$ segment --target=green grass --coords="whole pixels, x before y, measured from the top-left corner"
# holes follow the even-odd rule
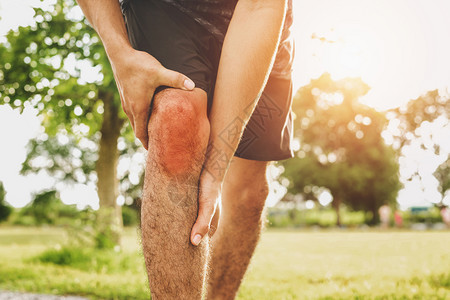
[[[318,231],[268,230],[264,234],[238,296],[238,300],[263,299],[450,299],[450,232],[375,231],[342,231],[336,230]],[[143,259],[135,230],[127,230],[123,241],[124,247],[120,253],[73,249],[61,247],[69,239],[63,230],[52,228],[16,228],[0,227],[0,290],[8,290],[81,295],[93,299],[149,299]]]

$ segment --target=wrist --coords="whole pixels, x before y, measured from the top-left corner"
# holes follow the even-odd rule
[[[205,155],[205,159],[203,167],[203,173],[207,181],[217,186],[221,186],[232,158],[233,157],[233,153],[227,146],[220,142],[215,142],[216,139],[210,137],[210,141]]]
[[[213,187],[213,188],[217,188],[221,187],[223,181],[223,177],[218,175],[217,173],[212,172],[206,168],[205,168],[202,173],[201,180],[203,182],[208,184],[206,185]]]
[[[111,63],[112,64],[116,64],[121,62],[124,58],[128,57],[135,51],[129,43],[128,40],[120,42],[118,41],[104,43],[105,50]]]
[[[200,187],[203,193],[215,193],[219,192],[220,193],[222,189],[222,186],[223,178],[218,178],[209,172],[205,169],[204,169],[200,178]]]

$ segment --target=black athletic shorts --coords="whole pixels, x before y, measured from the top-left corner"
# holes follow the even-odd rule
[[[122,8],[130,42],[135,49],[147,52],[157,59],[164,67],[181,73],[192,79],[197,87],[203,89],[208,94],[208,109],[212,104],[213,94],[222,45],[211,33],[190,17],[171,5],[158,0],[132,0],[123,3]],[[292,99],[292,80],[271,76],[268,80],[266,87],[244,131],[243,136],[236,151],[235,156],[252,160],[269,161],[286,159],[293,156],[291,145],[293,130],[291,107]]]

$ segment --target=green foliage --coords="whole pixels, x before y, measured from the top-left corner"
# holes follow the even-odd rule
[[[403,221],[405,226],[407,226],[414,223],[428,223],[426,224],[434,223],[438,223],[442,222],[442,217],[441,217],[439,208],[435,207],[429,207],[431,208],[421,211],[419,211],[415,212],[410,209],[410,210],[403,212],[402,211],[402,215]]]
[[[60,249],[49,249],[38,255],[32,260],[44,263],[50,263],[61,266],[66,266],[89,272],[106,273],[114,273],[121,272],[127,269],[131,269],[135,263],[140,263],[138,257],[116,252],[109,250],[100,250],[84,247],[73,248],[73,247],[66,246]]]
[[[435,121],[439,118],[443,118],[448,123],[450,116],[450,94],[442,92],[438,90],[433,90],[415,99],[408,102],[406,106],[390,110],[389,112],[391,121],[395,119],[399,121],[398,131],[394,136],[399,142],[400,146],[408,145],[413,138],[421,139],[422,138],[420,130],[416,130],[426,123],[431,123]],[[423,147],[435,150],[438,155],[440,151],[439,146],[440,145],[427,143],[422,143]]]
[[[94,235],[95,248],[98,249],[112,249],[117,245],[116,241],[113,237],[115,233],[110,230],[104,230],[100,231],[97,231],[95,237]]]
[[[43,117],[43,124],[47,132],[52,135],[63,129],[73,133],[77,127],[83,124],[88,126],[91,134],[99,131],[102,120],[102,102],[107,94],[114,94],[115,104],[120,106],[120,100],[117,94],[111,68],[99,38],[85,20],[70,19],[68,15],[75,5],[74,1],[58,0],[51,11],[36,9],[35,24],[29,27],[20,27],[17,32],[11,31],[7,36],[7,43],[0,46],[0,55],[2,59],[0,66],[0,104],[7,104],[22,109],[27,106],[35,107]],[[99,71],[99,78],[86,82],[81,74],[83,64],[90,65]]]
[[[0,56],[2,60],[0,64],[0,104],[9,104],[14,108],[23,109],[28,106],[33,107],[38,110],[42,118],[42,124],[47,134],[52,137],[59,133],[65,135],[71,135],[70,149],[78,146],[84,136],[97,143],[99,139],[98,134],[102,126],[104,109],[104,101],[112,99],[115,107],[120,107],[120,101],[116,88],[110,65],[100,39],[84,18],[80,19],[69,18],[76,4],[73,0],[58,0],[50,11],[35,9],[36,13],[34,17],[35,25],[28,27],[20,27],[18,31],[11,31],[7,36],[7,44],[0,44]],[[31,142],[30,146],[31,156],[44,152],[50,159],[55,152],[61,155],[65,153],[61,147],[53,146],[56,139],[43,139]],[[97,78],[86,81],[86,76],[82,76],[83,65],[88,65],[99,72]],[[92,169],[92,159],[88,159],[85,169]],[[125,115],[121,110],[117,110],[121,119],[126,119]],[[52,170],[60,166],[54,163]]]
[[[388,113],[392,122],[396,124],[396,132],[394,132],[393,137],[399,148],[410,145],[413,140],[418,141],[423,149],[431,151],[438,155],[449,155],[448,153],[442,152],[440,141],[434,134],[432,130],[426,129],[426,127],[436,129],[440,127],[441,129],[448,130],[450,115],[450,94],[446,91],[433,90],[415,99],[408,102],[406,106],[391,110]],[[439,189],[443,196],[450,187],[450,156],[448,156],[447,160],[440,165],[433,174],[438,180],[440,184]],[[422,174],[418,171],[411,176],[421,178]]]
[[[0,222],[6,221],[9,217],[11,214],[13,210],[12,207],[11,207],[6,204],[5,203],[5,198],[6,192],[4,187],[3,182],[0,181]]]
[[[239,300],[261,299],[309,299],[313,300],[326,299],[446,299],[449,291],[449,232],[384,231],[368,229],[363,231],[353,230],[279,230],[269,229],[262,234],[261,241],[237,296]],[[98,254],[86,252],[89,256],[98,257],[103,254],[108,257],[108,262],[100,262],[91,266],[80,264],[76,266],[55,264],[51,262],[45,263],[29,258],[39,254],[45,248],[53,248],[65,236],[60,229],[54,228],[0,228],[0,257],[8,258],[1,261],[0,274],[0,290],[16,290],[64,295],[79,295],[91,299],[131,299],[148,300],[150,296],[143,258],[139,243],[128,243],[123,252],[106,252],[97,249]],[[123,236],[128,240],[134,241],[138,238],[136,230],[128,229]]]
[[[120,106],[120,98],[116,88],[112,70],[100,39],[84,17],[76,13],[76,2],[72,0],[56,0],[49,10],[35,9],[34,24],[8,33],[6,43],[0,45],[0,103],[22,110],[26,107],[32,107],[38,111],[44,131],[41,135],[29,142],[28,155],[22,167],[22,173],[35,173],[43,170],[58,180],[78,183],[97,182],[101,209],[115,206],[117,193],[131,191],[135,197],[137,188],[129,179],[129,173],[118,179],[115,168],[119,156],[110,154],[117,151],[117,139],[121,144],[120,153],[124,159],[130,157],[138,151],[134,135]],[[119,213],[110,220],[104,219],[105,222],[119,223]],[[111,185],[116,190],[112,193],[104,190]],[[120,192],[119,185],[110,183],[120,180]],[[24,218],[24,223],[30,223],[31,219]],[[100,238],[99,243],[104,244],[104,240]],[[101,180],[108,184],[99,184]]]
[[[88,251],[83,248],[71,248],[65,247],[59,250],[55,249],[51,249],[47,250],[35,258],[37,259],[35,260],[46,263],[51,263],[64,266],[72,266],[76,268],[86,269],[87,265],[88,267],[92,261],[91,257],[92,253],[87,253]],[[86,270],[90,271],[89,269]]]
[[[54,189],[49,191],[45,191],[35,195],[33,201],[27,206],[21,210],[15,218],[14,224],[29,225],[57,224],[60,225],[70,223],[72,219],[78,217],[79,212],[74,205],[66,205],[62,203],[57,192]]]
[[[444,272],[443,274],[435,275],[430,276],[430,283],[437,288],[445,288],[449,290],[450,290],[450,273],[445,274]]]
[[[318,208],[303,210],[294,208],[288,209],[283,209],[274,207],[268,209],[268,213],[267,218],[269,227],[276,228],[304,228],[313,227],[328,228],[333,227],[336,223],[336,213],[330,208]],[[402,228],[407,228],[416,223],[422,223],[430,225],[438,223],[442,223],[442,219],[439,208],[432,207],[427,210],[416,212],[410,210],[400,212],[403,222]],[[341,208],[341,225],[350,228],[356,228],[365,225],[371,225],[372,212],[356,211],[349,211],[345,206]],[[394,227],[394,216],[392,213],[390,225]]]
[[[318,226],[324,228],[333,227],[336,223],[336,213],[331,209],[316,209],[306,210],[292,209],[286,210],[275,208],[270,208],[267,218],[269,227],[280,228]],[[365,224],[366,217],[363,211],[354,212],[348,211],[345,209],[341,209],[342,226],[355,227]]]
[[[328,188],[333,196],[333,205],[338,206],[341,202],[356,210],[362,210],[371,211],[376,215],[379,206],[385,203],[393,203],[400,188],[397,157],[395,151],[384,143],[381,133],[386,124],[385,115],[361,103],[357,100],[368,92],[369,88],[360,78],[348,78],[337,81],[332,80],[330,74],[324,74],[299,90],[294,99],[293,110],[295,114],[295,136],[300,143],[300,148],[296,153],[296,157],[283,163],[285,170],[283,176],[290,181],[289,190],[290,194],[308,194],[308,190],[315,186]]]
[[[122,205],[122,215],[123,225],[126,226],[135,226],[139,224],[139,214],[138,210],[129,206],[124,205],[123,207]]]
[[[95,143],[84,140],[84,145],[78,145],[77,141],[73,136],[61,138],[61,136],[55,137],[44,135],[37,139],[31,140],[28,145],[28,154],[22,165],[21,173],[25,175],[31,173],[37,173],[44,168],[47,173],[57,180],[75,183],[87,183],[91,174],[95,171],[95,164],[98,158],[97,148]]]
[[[445,161],[440,165],[438,167],[434,173],[433,175],[434,175],[439,182],[439,189],[442,195],[445,195],[448,190],[450,190],[450,153],[449,155],[446,161]]]
[[[67,246],[71,248],[110,249],[112,249],[117,245],[112,235],[112,230],[108,229],[109,225],[98,222],[98,216],[99,212],[88,208],[80,213],[78,217],[66,227],[67,233],[71,237]]]

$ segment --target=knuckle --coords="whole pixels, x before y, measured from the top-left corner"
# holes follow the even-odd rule
[[[161,81],[165,84],[173,87],[177,87],[180,83],[181,82],[183,82],[182,77],[182,75],[174,71],[168,70],[170,69],[161,68],[159,74],[160,81]]]
[[[184,84],[184,76],[182,74],[178,73],[176,73],[176,75],[174,77],[175,83],[180,85],[181,86],[185,85]]]
[[[164,81],[165,75],[165,71],[167,70],[163,67],[155,67],[157,68],[152,68],[152,70],[149,70],[149,74],[150,72],[151,74],[156,81],[160,82]]]

